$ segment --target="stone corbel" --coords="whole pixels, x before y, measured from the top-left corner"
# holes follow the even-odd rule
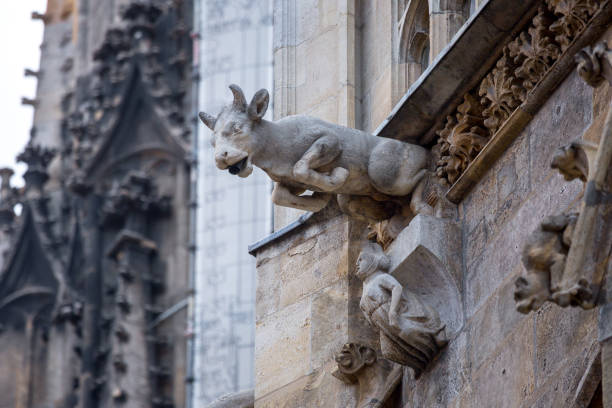
[[[373,243],[365,243],[358,261],[356,276],[364,282],[360,307],[369,323],[379,332],[382,357],[413,369],[416,376],[420,375],[445,345],[450,337],[463,326],[462,304],[458,288],[461,262],[460,230],[454,221],[420,214],[401,232],[385,253],[380,245]]]
[[[341,351],[334,356],[339,367],[331,374],[348,385],[355,385],[359,387],[357,408],[377,408],[382,407],[401,381],[402,375],[402,370],[401,366],[395,365],[384,359],[378,359],[375,350],[367,346],[355,343],[348,343],[343,346]]]
[[[596,306],[607,265],[612,239],[612,174],[610,170],[612,163],[612,108],[607,115],[598,147],[581,140],[560,149],[553,159],[552,167],[558,169],[566,180],[580,179],[586,185],[580,208],[579,214],[566,214],[546,218],[538,229],[531,234],[523,249],[523,263],[528,274],[517,278],[515,296],[518,311],[524,313],[537,310],[547,299],[563,307],[574,306],[590,309]],[[611,52],[603,42],[593,47],[587,47],[577,55],[578,73],[589,85],[598,86],[605,80],[612,84]]]

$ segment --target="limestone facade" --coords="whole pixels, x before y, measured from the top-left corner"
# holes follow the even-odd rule
[[[356,263],[366,237],[384,242],[377,228],[343,215],[334,204],[314,214],[276,207],[275,217],[276,234],[250,247],[257,260],[255,407],[532,407],[611,406],[609,383],[607,291],[600,290],[602,279],[611,270],[606,255],[610,250],[610,225],[605,211],[593,219],[600,238],[583,246],[589,258],[602,260],[587,271],[561,270],[561,280],[572,280],[573,274],[588,277],[589,290],[599,291],[591,304],[578,302],[582,292],[570,294],[571,301],[546,302],[531,314],[519,314],[515,300],[516,280],[526,273],[521,259],[523,248],[545,217],[565,213],[587,214],[589,206],[609,204],[585,204],[585,183],[578,178],[568,181],[551,165],[561,147],[582,139],[605,153],[608,142],[605,125],[612,94],[606,78],[605,57],[592,60],[601,66],[596,88],[586,83],[593,65],[577,71],[574,58],[583,48],[610,40],[610,5],[604,1],[532,1],[509,4],[503,1],[474,2],[446,1],[275,1],[275,119],[300,113],[384,136],[421,144],[437,154],[436,173],[447,182],[446,198],[457,204],[456,216],[443,220],[419,216],[385,245],[392,277],[434,305],[446,327],[448,342],[420,374],[405,365],[400,380],[388,363],[376,327],[368,323],[359,307],[363,284],[356,276]],[[589,178],[597,167],[604,176],[598,188],[610,192],[610,165],[600,159],[589,162]],[[566,266],[576,261],[572,248]]]

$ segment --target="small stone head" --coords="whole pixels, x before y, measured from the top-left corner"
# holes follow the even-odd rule
[[[377,271],[387,272],[390,267],[390,261],[387,255],[383,251],[382,247],[378,244],[373,242],[366,242],[363,247],[357,261],[356,276],[362,281],[372,274]]]
[[[256,142],[254,138],[253,130],[261,121],[267,110],[269,101],[269,93],[264,89],[259,90],[248,105],[243,92],[237,85],[229,85],[234,97],[233,103],[225,107],[216,118],[206,112],[200,112],[199,116],[203,123],[215,133],[213,141],[216,166],[222,170],[228,169],[230,173],[243,177],[248,177],[253,170],[252,155]]]
[[[367,346],[355,343],[348,343],[343,345],[341,351],[335,355],[335,360],[338,365],[338,372],[334,373],[333,375],[349,384],[357,382],[357,375],[362,369],[375,363],[377,358],[376,353],[373,349]]]

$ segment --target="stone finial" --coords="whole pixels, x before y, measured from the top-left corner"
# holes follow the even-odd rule
[[[55,155],[55,150],[39,145],[33,143],[32,138],[23,152],[17,156],[17,160],[26,164],[27,164],[28,168],[24,175],[24,177],[26,184],[26,191],[33,191],[39,194],[41,193],[44,185],[49,178],[47,167]]]

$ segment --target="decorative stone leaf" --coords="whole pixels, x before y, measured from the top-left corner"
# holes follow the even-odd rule
[[[479,94],[481,103],[485,108],[482,115],[485,117],[484,124],[493,134],[498,130],[501,125],[512,113],[522,101],[517,95],[516,88],[520,88],[520,81],[513,75],[514,67],[512,63],[512,59],[509,55],[509,49],[505,48],[503,57],[497,62],[496,66],[483,80],[480,85]]]
[[[561,46],[561,48],[564,52],[575,37],[586,25],[589,20],[599,8],[599,1],[595,0],[545,0],[551,11],[553,11],[557,19],[549,28],[555,35],[555,39]]]
[[[518,37],[508,45],[509,52],[509,56],[513,58],[517,67],[515,71],[515,76],[522,79],[523,90],[519,87],[515,88],[519,98],[523,100],[528,92],[538,83],[550,67],[559,56],[561,51],[557,44],[554,43],[554,34],[549,30],[553,20],[551,15],[542,7],[534,19],[532,25],[527,31],[522,31]]]
[[[483,113],[483,106],[477,101],[475,97],[468,93],[464,97],[464,101],[457,109],[456,119],[452,117],[447,117],[446,127],[437,133],[440,137],[437,148],[440,150],[440,158],[437,163],[436,173],[439,177],[444,178],[450,183],[454,183],[469,164],[483,148],[490,136],[489,132],[485,129]]]

